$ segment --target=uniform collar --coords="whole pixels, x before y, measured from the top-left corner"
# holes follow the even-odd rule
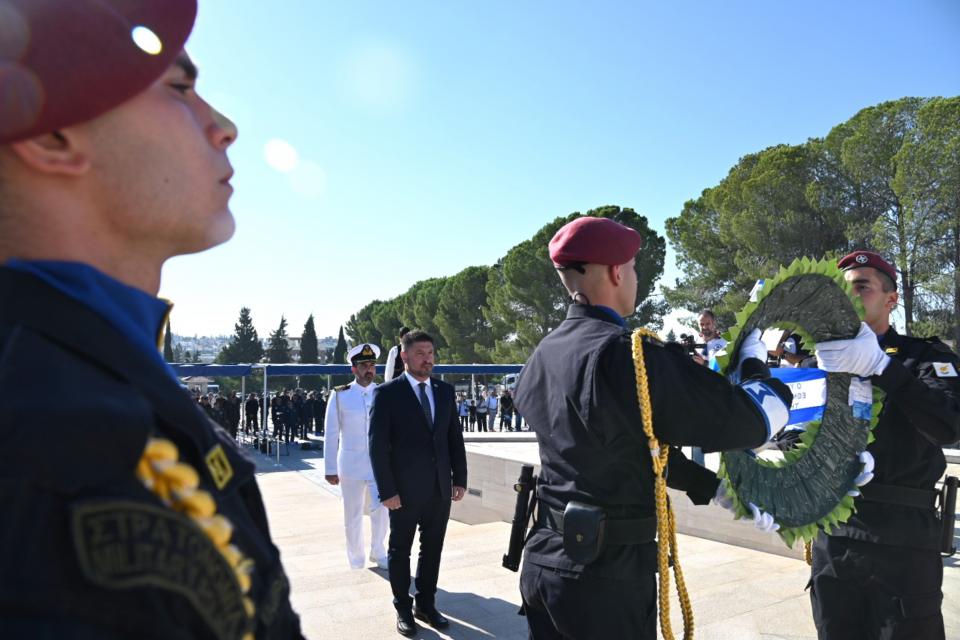
[[[892,324],[891,324],[886,333],[878,337],[879,342],[882,347],[898,347],[901,341],[901,337],[895,329]]]
[[[598,305],[587,305],[575,303],[569,306],[567,316],[568,319],[579,318],[591,318],[601,320],[615,324],[622,327],[626,327],[626,322],[616,311],[609,307]]]
[[[127,285],[84,263],[57,261],[25,261],[14,259],[7,262],[5,266],[34,276],[97,313],[142,351],[162,362],[159,350],[159,342],[172,305],[141,290]],[[169,373],[175,376],[171,368],[167,367]]]

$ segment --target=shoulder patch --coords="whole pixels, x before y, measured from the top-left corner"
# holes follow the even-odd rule
[[[894,355],[898,353],[900,348],[896,347],[889,347],[884,350],[886,354],[890,355]]]
[[[952,377],[958,377],[957,371],[954,365],[948,362],[933,362],[932,365],[936,376],[941,378]]]
[[[348,383],[334,388],[335,391],[345,391],[349,389],[351,385],[352,384]]]
[[[224,640],[241,637],[252,631],[238,583],[228,562],[207,536],[187,517],[167,509],[133,501],[109,500],[80,503],[72,507],[72,534],[77,557],[82,573],[93,584],[107,589],[124,590],[151,587],[177,593],[190,603],[217,638]]]

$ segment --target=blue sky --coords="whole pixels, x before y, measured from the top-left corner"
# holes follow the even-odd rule
[[[419,279],[456,273],[468,265],[491,264],[554,217],[607,204],[633,207],[663,234],[663,220],[679,213],[684,202],[717,183],[740,156],[779,143],[797,143],[823,134],[864,107],[902,96],[960,95],[960,4],[953,0],[808,2],[430,2],[200,0],[200,14],[187,48],[200,67],[199,93],[237,122],[241,135],[229,154],[237,172],[231,204],[239,228],[230,243],[198,255],[175,258],[167,264],[160,294],[174,300],[173,329],[177,334],[230,334],[241,306],[251,306],[257,330],[265,337],[285,313],[294,336],[312,312],[321,336],[331,334],[366,302],[398,295]],[[664,280],[678,277],[670,251]]]

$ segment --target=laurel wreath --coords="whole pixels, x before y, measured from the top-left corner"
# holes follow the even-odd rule
[[[856,488],[854,481],[861,471],[860,454],[874,438],[872,432],[877,423],[883,394],[874,386],[871,420],[855,417],[848,402],[851,374],[827,373],[827,401],[821,421],[808,423],[795,447],[785,452],[783,460],[766,460],[746,452],[723,453],[718,476],[727,479],[728,493],[733,500],[737,517],[750,517],[749,502],[771,514],[780,526],[779,535],[790,548],[797,539],[812,541],[822,529],[830,533],[833,527],[848,520],[855,511],[854,500],[848,493]],[[737,324],[723,336],[731,347],[718,360],[722,374],[729,376],[736,370],[743,339],[755,329],[780,328],[799,334],[806,344],[855,337],[864,313],[862,304],[833,261],[802,258],[781,269],[775,277],[765,282],[755,301],[747,304],[736,316]]]

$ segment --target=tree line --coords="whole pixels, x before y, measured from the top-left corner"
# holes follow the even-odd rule
[[[672,308],[712,307],[727,324],[746,301],[755,280],[774,274],[778,267],[802,256],[838,256],[857,248],[873,249],[892,260],[900,272],[901,305],[908,334],[925,335],[939,334],[960,342],[960,277],[956,268],[960,265],[960,97],[946,98],[905,98],[865,108],[821,138],[811,138],[800,145],[778,145],[742,157],[718,185],[705,189],[697,198],[687,201],[679,215],[666,221],[666,230],[683,276],[671,287],[664,287],[665,298]]]
[[[607,217],[637,229],[644,241],[636,262],[639,306],[627,320],[629,325],[661,328],[663,316],[673,309],[714,309],[723,325],[730,326],[757,279],[767,277],[799,257],[839,256],[857,248],[873,249],[889,258],[899,270],[902,309],[908,335],[938,335],[960,341],[960,98],[905,98],[867,107],[825,134],[796,145],[779,144],[741,157],[721,181],[685,203],[679,215],[666,219],[665,232],[675,251],[681,278],[654,294],[663,272],[666,240],[631,208],[611,205],[558,217],[512,248],[492,266],[470,266],[454,275],[421,280],[393,299],[374,300],[353,314],[341,329],[333,362],[342,362],[348,342],[373,342],[385,348],[396,343],[401,326],[417,327],[433,335],[443,361],[466,363],[523,363],[541,339],[564,319],[568,300],[547,253],[548,241],[562,225],[581,215]],[[250,320],[250,309],[243,308],[232,339],[217,362],[256,362],[265,355],[268,362],[289,362],[285,318],[272,334],[265,354]],[[312,315],[303,330],[301,362],[319,361]]]
[[[540,340],[564,319],[569,301],[549,258],[547,244],[558,229],[582,213],[574,212],[555,219],[541,228],[529,239],[513,247],[492,266],[471,266],[452,276],[419,281],[401,295],[385,301],[374,300],[352,315],[344,327],[352,342],[369,341],[385,346],[396,344],[401,326],[416,327],[434,336],[438,352],[444,361],[462,363],[522,363]],[[627,322],[636,325],[660,326],[667,306],[651,296],[663,271],[665,240],[650,227],[647,219],[630,208],[603,206],[581,215],[610,218],[637,230],[643,238],[644,248],[636,262],[640,304]]]

